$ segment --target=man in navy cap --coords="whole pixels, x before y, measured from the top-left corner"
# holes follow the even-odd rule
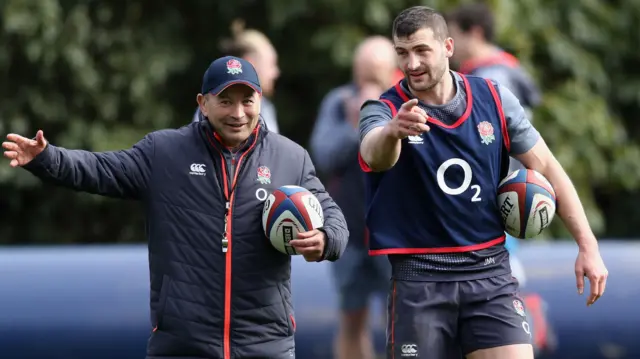
[[[275,250],[266,239],[261,224],[262,203],[271,191],[283,185],[298,185],[306,188],[317,196],[324,212],[324,227],[299,234],[299,238],[290,242],[307,261],[337,260],[343,252],[349,233],[342,213],[317,178],[309,155],[303,148],[282,136],[265,130],[259,117],[261,88],[255,69],[245,60],[233,56],[214,60],[204,75],[201,93],[197,97],[199,108],[208,121],[195,122],[181,128],[152,132],[130,149],[100,153],[66,149],[49,144],[41,130],[31,139],[10,133],[3,147],[12,167],[22,167],[45,181],[81,191],[113,197],[143,201],[148,216],[147,231],[149,246],[151,333],[147,350],[147,359],[178,358],[182,359],[217,358],[223,359],[254,358],[295,359],[294,337],[295,321],[290,288],[290,257]]]
[[[275,84],[280,75],[280,70],[278,66],[278,55],[275,48],[267,36],[258,30],[245,28],[243,20],[234,20],[231,25],[232,37],[222,40],[220,46],[220,50],[223,54],[235,56],[246,60],[254,66],[259,77],[262,89],[261,104],[261,117],[268,130],[273,132],[280,133],[277,117],[277,112],[274,104],[270,99],[274,96]],[[194,114],[193,121],[198,123],[202,118],[199,107]]]

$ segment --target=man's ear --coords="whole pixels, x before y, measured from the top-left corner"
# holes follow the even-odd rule
[[[451,37],[447,37],[444,42],[445,48],[445,56],[448,58],[452,57],[455,49],[454,41]]]
[[[205,107],[206,100],[205,96],[200,93],[199,92],[196,99],[199,106],[200,112],[206,117],[207,115]]]

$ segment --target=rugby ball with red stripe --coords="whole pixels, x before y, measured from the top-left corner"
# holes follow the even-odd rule
[[[298,233],[308,231],[317,228],[322,227],[324,220],[322,207],[316,196],[306,189],[298,186],[288,185],[276,189],[267,199],[264,205],[262,217],[262,223],[265,234],[275,249],[285,254],[292,255],[298,254],[295,248],[291,247],[289,243],[292,239],[296,239]]]
[[[536,171],[528,169],[521,169],[511,173],[500,182],[498,189],[498,204],[505,228],[505,232],[516,238],[525,239],[532,238],[538,235],[549,226],[554,217],[556,210],[556,197],[555,192],[551,184],[543,175]]]

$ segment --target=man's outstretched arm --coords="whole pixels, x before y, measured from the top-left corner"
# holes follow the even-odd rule
[[[51,145],[44,138],[40,130],[35,140],[27,139],[21,136],[12,134],[7,136],[8,142],[4,142],[5,156],[12,159],[12,165],[21,166],[44,181],[79,191],[119,198],[140,199],[145,195],[148,185],[154,148],[153,137],[149,135],[129,149],[125,150],[105,152],[92,152],[81,150],[71,150]]]

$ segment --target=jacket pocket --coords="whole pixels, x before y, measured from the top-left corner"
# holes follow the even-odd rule
[[[295,318],[292,306],[289,301],[290,297],[285,294],[287,291],[283,285],[279,283],[277,287],[280,295],[283,307],[288,334],[290,336],[294,335],[296,329],[296,325]]]
[[[163,325],[163,319],[167,300],[170,293],[171,285],[171,278],[163,274],[163,277],[159,295],[158,303],[156,309],[156,327],[154,330],[162,329]]]

